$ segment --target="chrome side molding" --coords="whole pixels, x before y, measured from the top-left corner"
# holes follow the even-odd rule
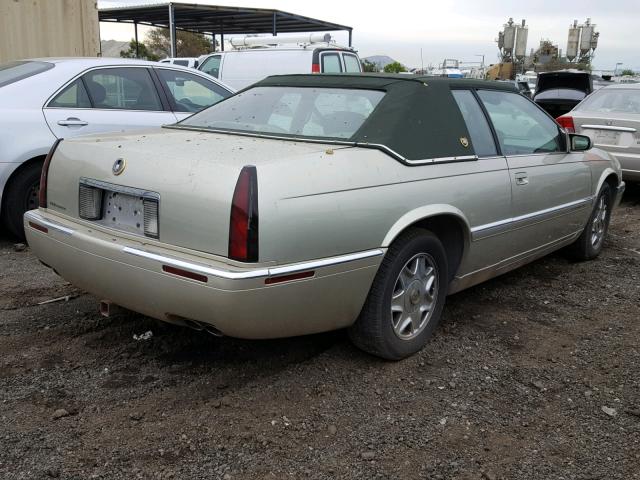
[[[581,199],[552,207],[536,211],[523,215],[509,218],[477,226],[471,228],[472,240],[475,241],[491,236],[503,233],[510,229],[525,226],[529,223],[545,219],[552,216],[559,215],[582,208],[591,204],[593,200],[594,196],[589,196]]]

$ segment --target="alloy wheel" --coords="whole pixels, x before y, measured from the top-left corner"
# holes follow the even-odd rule
[[[436,262],[430,255],[423,253],[418,253],[408,260],[400,271],[395,282],[391,300],[391,319],[394,332],[401,340],[411,340],[421,333],[427,325],[432,316],[438,294],[438,275]]]
[[[591,227],[591,243],[594,248],[598,248],[602,242],[603,242],[607,225],[608,203],[606,196],[602,195],[598,200],[598,203],[593,218]]]

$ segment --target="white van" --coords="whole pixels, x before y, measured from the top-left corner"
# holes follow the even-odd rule
[[[182,66],[193,68],[197,68],[199,64],[198,58],[192,57],[177,57],[175,58],[166,58],[159,61],[161,63],[167,63]]]
[[[246,37],[229,41],[234,49],[209,55],[202,60],[198,69],[215,77],[224,83],[237,90],[244,88],[270,75],[284,74],[362,72],[360,60],[356,52],[352,48],[338,46],[330,42],[330,35],[320,36],[323,41],[303,43],[296,45],[273,45],[265,42],[289,41],[289,38],[265,37]],[[304,38],[312,40],[319,38],[312,35]]]

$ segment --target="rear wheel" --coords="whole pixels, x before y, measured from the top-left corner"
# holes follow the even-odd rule
[[[604,183],[596,200],[594,208],[588,222],[579,238],[573,244],[569,246],[569,252],[574,259],[581,260],[588,260],[596,258],[601,251],[608,231],[612,207],[612,190],[608,183]]]
[[[445,300],[448,284],[448,274],[446,254],[441,242],[433,233],[418,229],[410,229],[391,245],[380,267],[359,317],[349,331],[350,338],[354,344],[366,352],[391,360],[400,360],[420,350],[432,334],[440,319]]]
[[[38,200],[40,179],[40,175],[42,168],[42,162],[34,162],[21,169],[6,187],[4,194],[4,200],[2,210],[2,220],[9,233],[18,239],[24,240],[23,216],[26,211],[33,209],[38,208]]]

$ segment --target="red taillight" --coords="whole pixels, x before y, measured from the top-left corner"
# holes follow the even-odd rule
[[[240,173],[234,192],[231,209],[229,239],[229,258],[245,262],[258,262],[258,203],[257,174],[255,166],[245,166]]]
[[[39,208],[47,208],[47,185],[48,173],[51,160],[54,153],[59,144],[62,140],[62,138],[58,138],[54,143],[52,147],[46,157],[43,166],[41,173],[39,189]]]
[[[320,73],[320,64],[316,63],[313,63],[311,73]]]
[[[562,127],[564,128],[566,132],[571,133],[575,133],[575,131],[573,119],[571,116],[561,116],[557,118],[556,119],[557,123]]]

